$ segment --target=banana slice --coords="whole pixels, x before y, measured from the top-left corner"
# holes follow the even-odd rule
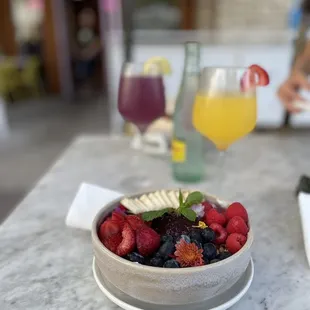
[[[161,210],[167,208],[172,208],[177,209],[179,206],[179,190],[169,190],[171,191],[163,190],[159,190],[161,191],[156,191],[152,193],[145,194],[140,197],[134,198],[124,198],[121,202],[121,204],[134,214],[139,214],[144,212]],[[191,193],[188,191],[182,191],[183,197],[185,199]]]

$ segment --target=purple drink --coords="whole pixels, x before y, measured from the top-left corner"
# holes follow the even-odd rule
[[[164,86],[162,76],[146,76],[138,75],[126,76],[127,75],[121,77],[119,90],[118,107],[120,113],[124,119],[134,124],[139,128],[141,132],[144,132],[151,123],[157,119],[165,115],[165,103]]]

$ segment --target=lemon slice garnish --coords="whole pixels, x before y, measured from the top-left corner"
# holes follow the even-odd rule
[[[145,74],[153,73],[156,65],[156,68],[159,68],[159,73],[163,75],[170,75],[172,72],[171,66],[169,62],[166,58],[158,56],[148,59],[144,64],[143,69],[143,70]]]

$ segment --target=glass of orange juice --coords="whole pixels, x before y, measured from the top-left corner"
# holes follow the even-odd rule
[[[256,91],[256,86],[266,86],[269,82],[269,78],[267,73],[264,69],[257,65],[253,65],[248,68],[232,67],[205,67],[201,72],[198,89],[193,108],[192,122],[197,131],[210,140],[216,147],[222,153],[228,149],[231,144],[249,134],[255,128],[257,116]]]

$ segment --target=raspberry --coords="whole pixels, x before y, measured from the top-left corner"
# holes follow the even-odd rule
[[[224,226],[226,222],[226,218],[224,214],[220,213],[215,209],[212,209],[208,211],[205,217],[205,221],[208,226],[209,226],[214,223],[216,223],[222,226]]]
[[[212,204],[206,201],[205,201],[201,203],[203,205],[204,209],[204,214],[208,214],[206,213],[211,210],[212,208],[213,210],[213,208]]]
[[[211,228],[216,234],[216,238],[214,242],[217,244],[224,244],[227,238],[227,232],[224,227],[223,227],[217,223],[214,223],[209,226],[210,230]]]
[[[234,202],[227,208],[226,213],[226,218],[229,220],[233,218],[235,216],[239,216],[243,218],[246,223],[248,222],[248,214],[246,210],[242,204],[238,202]]]
[[[243,247],[247,240],[247,239],[244,235],[236,233],[232,233],[234,234],[229,235],[226,241],[226,247],[229,252],[233,254],[237,252]]]
[[[226,229],[229,235],[230,234],[235,233],[239,233],[245,236],[247,236],[248,231],[249,231],[248,227],[245,222],[243,218],[239,216],[234,216],[228,223]]]

